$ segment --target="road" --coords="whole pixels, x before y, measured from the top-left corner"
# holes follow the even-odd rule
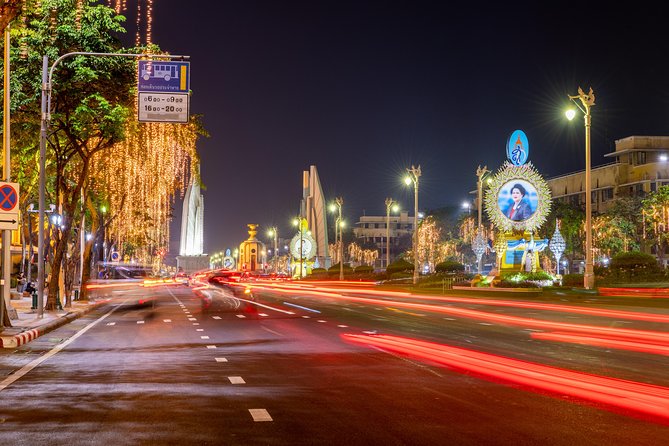
[[[378,293],[368,287],[306,286],[254,284],[255,301],[233,298],[212,287],[161,286],[131,290],[104,290],[113,299],[104,307],[16,349],[0,352],[0,373],[5,377],[0,386],[0,439],[5,444],[90,444],[389,445],[494,444],[552,445],[669,444],[669,309],[665,306],[612,305],[600,299],[556,299],[554,308],[530,299],[495,299]],[[136,306],[137,296],[156,298],[154,304]],[[202,295],[221,305],[202,310]],[[529,307],[518,306],[519,301],[530,302]]]

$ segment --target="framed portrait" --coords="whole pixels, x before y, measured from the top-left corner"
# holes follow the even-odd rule
[[[536,211],[538,202],[538,196],[536,187],[526,180],[516,179],[507,182],[503,184],[498,193],[498,206],[505,217],[511,220],[520,222],[525,221],[532,217]]]

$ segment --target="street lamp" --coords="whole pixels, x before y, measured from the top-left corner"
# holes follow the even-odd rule
[[[584,285],[585,289],[590,289],[594,288],[595,280],[593,268],[592,247],[592,214],[591,191],[591,152],[590,148],[591,112],[591,107],[595,105],[595,96],[591,87],[587,95],[579,86],[577,95],[574,96],[568,95],[569,99],[584,113],[585,133],[585,192],[586,214],[586,241]],[[572,120],[575,116],[576,112],[573,110],[569,110],[565,113],[568,120]],[[580,100],[580,104],[576,100]]]
[[[418,258],[418,201],[419,179],[421,175],[421,169],[420,164],[417,168],[412,165],[411,169],[407,168],[407,175],[405,178],[405,184],[409,185],[413,184],[414,190],[414,226],[413,249],[414,261],[413,284],[417,284],[419,271]]]
[[[337,229],[339,232],[339,254],[340,272],[339,279],[340,281],[344,280],[343,265],[343,228],[344,224],[342,220],[342,212],[343,198],[337,197],[334,203],[330,207],[330,211],[338,211],[335,227],[336,228],[335,239],[337,238]]]
[[[278,231],[276,227],[273,227],[268,230],[268,236],[273,237],[274,243],[274,268],[275,274],[278,274]]]
[[[390,262],[390,233],[389,229],[390,221],[390,214],[391,210],[396,213],[399,209],[398,203],[391,198],[386,198],[385,202],[386,208],[386,269]]]

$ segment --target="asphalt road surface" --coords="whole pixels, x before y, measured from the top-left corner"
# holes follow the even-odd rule
[[[127,444],[132,445],[492,445],[669,445],[669,318],[669,308],[602,305],[598,302],[552,302],[595,312],[591,313],[513,306],[380,293],[371,295],[364,289],[280,288],[259,284],[250,295],[234,295],[217,287],[164,286],[104,291],[111,299],[107,305],[19,348],[0,351],[0,442],[9,445]],[[600,315],[598,309],[614,309],[623,313]],[[135,304],[148,296],[156,300],[143,305]]]

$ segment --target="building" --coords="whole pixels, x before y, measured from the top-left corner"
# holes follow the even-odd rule
[[[401,212],[399,216],[390,215],[389,219],[385,216],[362,216],[353,229],[354,236],[361,241],[369,244],[373,243],[379,249],[379,256],[377,263],[379,267],[386,268],[386,231],[387,221],[389,221],[390,255],[390,261],[391,263],[398,254],[397,249],[399,237],[413,234],[413,217],[409,217],[408,212]]]
[[[642,197],[663,185],[669,185],[669,136],[630,136],[615,141],[615,151],[604,156],[615,161],[591,169],[591,196],[593,213],[600,213],[606,211],[614,198],[636,196]],[[585,206],[585,170],[548,179],[547,182],[551,190],[553,200],[567,203],[574,206]]]

